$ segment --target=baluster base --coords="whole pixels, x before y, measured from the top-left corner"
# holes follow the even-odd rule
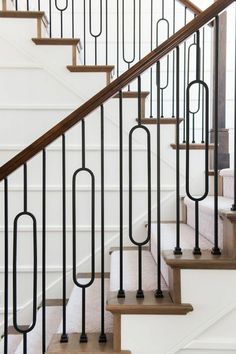
[[[236,211],[236,204],[233,204],[231,208],[231,211]]]
[[[136,294],[136,298],[139,299],[143,299],[144,298],[144,294],[143,290],[138,290]]]
[[[164,297],[163,294],[162,290],[158,289],[155,291],[155,297],[158,298],[163,298]]]
[[[221,255],[221,249],[220,251],[219,247],[213,247],[211,253],[213,255]]]
[[[62,334],[61,337],[60,342],[63,343],[68,343],[68,341],[69,339],[67,334]]]
[[[117,298],[125,298],[125,291],[123,290],[119,290],[117,296]]]
[[[88,339],[87,334],[83,333],[85,334],[81,334],[80,339],[80,343],[87,343],[88,341]]]
[[[193,251],[193,254],[196,255],[201,255],[202,253],[200,248],[199,247],[195,247]]]
[[[173,250],[174,255],[182,255],[182,249],[179,247],[175,247],[174,252]]]
[[[99,337],[99,343],[106,343],[107,341],[107,337],[105,333],[101,333]]]

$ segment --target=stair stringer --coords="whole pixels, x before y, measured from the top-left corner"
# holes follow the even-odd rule
[[[181,280],[182,302],[188,302],[192,304],[194,310],[186,316],[132,316],[122,315],[122,347],[129,347],[133,354],[140,354],[144,353],[148,342],[149,350],[149,354],[186,354],[185,350],[189,347],[192,354],[191,344],[193,347],[195,339],[196,341],[202,333],[207,333],[214,325],[218,324],[234,310],[233,316],[228,318],[231,322],[230,326],[234,327],[236,316],[236,304],[235,300],[236,294],[236,286],[235,282],[236,270],[181,270]],[[226,346],[220,353],[227,348],[228,327],[226,326],[222,336],[222,342],[226,342]],[[193,353],[206,354],[205,349]],[[230,288],[232,291],[223,291]],[[171,332],[171,336],[167,335]]]

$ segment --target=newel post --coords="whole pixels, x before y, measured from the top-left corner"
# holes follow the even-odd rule
[[[228,211],[221,211],[220,214],[220,218],[222,219],[223,223],[223,254],[228,257],[236,259],[236,212],[230,211],[226,210]]]

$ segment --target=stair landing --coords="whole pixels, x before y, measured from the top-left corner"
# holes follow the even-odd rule
[[[96,354],[104,353],[115,354],[131,354],[131,352],[123,350],[124,351],[113,351],[113,335],[109,334],[107,336],[107,343],[98,343],[99,333],[92,334],[88,334],[88,343],[79,343],[80,334],[76,333],[71,333],[73,334],[69,334],[69,343],[60,343],[60,334],[55,334],[48,349],[47,354],[54,354],[58,353],[75,354],[79,353]]]

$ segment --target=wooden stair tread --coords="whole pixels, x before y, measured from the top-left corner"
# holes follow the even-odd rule
[[[63,306],[63,299],[46,299],[45,305],[48,307],[61,306]],[[68,303],[68,299],[66,299],[66,304]],[[42,302],[39,307],[39,308],[42,307]]]
[[[68,65],[67,68],[69,71],[74,72],[99,72],[112,73],[113,69],[114,71],[115,66],[109,65]]]
[[[201,256],[197,256],[193,255],[192,250],[184,250],[182,255],[174,255],[172,251],[165,251],[162,253],[166,263],[172,268],[191,269],[216,269],[220,270],[225,269],[236,269],[236,259],[230,258],[223,255],[219,256],[213,256],[209,250],[203,250]]]
[[[126,91],[122,92],[122,94],[123,98],[138,98],[138,91]],[[141,94],[141,98],[145,98],[151,93],[147,91],[146,91],[142,91]],[[119,93],[112,97],[115,98],[119,98]]]
[[[126,293],[125,299],[121,299],[117,298],[117,292],[111,292],[108,298],[107,303],[106,310],[113,313],[124,314],[152,314],[185,315],[189,312],[193,311],[193,307],[189,304],[174,304],[169,294],[169,292],[165,291],[163,292],[164,298],[155,298],[154,292],[150,291],[146,291],[144,299],[136,299],[136,292],[131,291]]]
[[[70,354],[84,353],[91,354],[109,353],[110,354],[131,354],[131,352],[123,350],[121,351],[113,351],[113,334],[107,334],[107,343],[99,343],[98,341],[99,337],[99,333],[88,334],[88,343],[79,343],[79,339],[80,335],[79,333],[69,333],[69,339],[68,343],[60,343],[60,334],[54,335],[50,344],[48,348],[47,354],[63,353]]]
[[[45,12],[41,11],[0,11],[0,17],[3,18],[18,18],[41,19],[46,19],[48,24],[47,16],[46,18]]]
[[[178,121],[176,118],[160,118],[160,124],[167,125],[173,124],[176,125]],[[150,125],[155,124],[156,126],[157,122],[157,118],[142,118],[141,121],[142,124]],[[179,118],[179,122],[180,124],[183,120],[183,118]],[[138,118],[135,120],[138,121]]]
[[[190,151],[191,150],[205,150],[205,144],[199,143],[201,144],[195,143],[191,144],[189,144]],[[181,150],[186,150],[186,144],[184,143],[183,143],[179,144],[180,151]],[[171,144],[172,149],[176,150],[176,146],[178,145],[174,144]],[[209,149],[214,149],[214,144],[209,144]]]
[[[77,46],[81,47],[81,43],[79,38],[32,38],[32,41],[37,45],[68,45]]]

